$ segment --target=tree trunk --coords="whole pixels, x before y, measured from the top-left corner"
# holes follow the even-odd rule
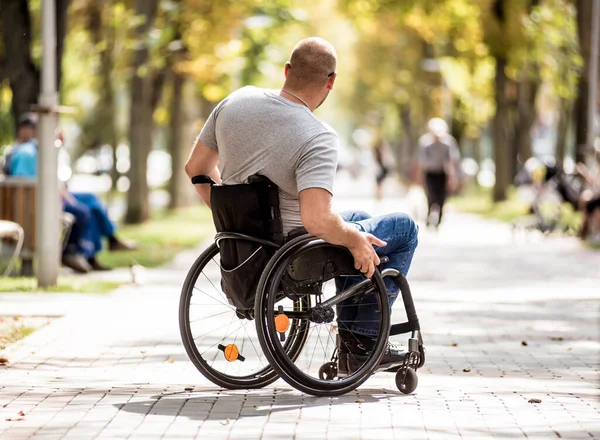
[[[398,110],[400,117],[403,133],[403,138],[401,144],[401,148],[399,165],[397,168],[398,172],[402,177],[411,176],[411,180],[417,176],[413,176],[413,169],[416,156],[414,131],[411,116],[410,105],[399,105]],[[404,167],[400,166],[404,163]]]
[[[561,169],[562,167],[567,149],[567,135],[569,122],[571,115],[571,104],[565,99],[560,99],[559,115],[555,152],[557,164]]]
[[[511,178],[515,177],[519,165],[524,163],[528,158],[532,157],[531,129],[536,117],[536,107],[535,109],[537,91],[538,87],[536,83],[527,80],[519,83],[518,86],[517,117],[515,131],[515,142],[516,146],[515,157],[515,165],[511,171]]]
[[[144,22],[135,28],[134,38],[140,46],[134,51],[133,62],[133,76],[131,84],[132,97],[131,101],[129,134],[131,167],[129,171],[130,188],[127,197],[127,209],[125,217],[125,223],[141,223],[149,218],[149,191],[147,179],[147,162],[152,140],[152,128],[153,109],[151,104],[152,98],[152,77],[150,70],[148,40],[147,34],[152,27],[155,19],[159,0],[135,0],[135,14],[144,17]]]
[[[107,144],[112,148],[113,164],[110,174],[111,178],[111,187],[115,189],[119,174],[116,168],[116,151],[118,140],[115,118],[116,111],[114,103],[114,93],[112,77],[114,62],[115,30],[112,23],[112,18],[107,18],[103,13],[112,14],[113,0],[104,0],[90,3],[90,21],[89,26],[94,44],[98,45],[104,42],[100,55],[99,75],[100,83],[100,94],[97,111],[97,122],[100,126],[99,136],[101,145]]]
[[[56,51],[57,57],[56,68],[57,90],[60,91],[62,76],[62,61],[64,50],[64,40],[66,35],[68,10],[71,0],[56,0],[55,6],[56,12],[56,31],[57,35],[56,44]]]
[[[590,42],[592,19],[592,1],[588,0],[576,0],[577,12],[577,18],[578,32],[581,55],[584,61],[583,66],[583,71],[578,84],[578,94],[574,107],[575,129],[576,142],[575,143],[575,160],[582,163],[585,159],[587,137],[588,125],[588,121],[587,117],[588,113],[589,85],[589,69],[591,53]]]
[[[12,92],[12,111],[15,122],[15,131],[17,121],[22,114],[30,110],[31,105],[37,102],[40,89],[39,78],[39,71],[32,61],[31,56],[31,19],[27,0],[1,0],[0,5],[0,17],[2,21],[4,54],[5,63],[4,70],[4,77],[8,79]]]
[[[13,94],[11,108],[16,128],[16,124],[21,115],[31,110],[31,105],[37,102],[40,91],[40,71],[33,63],[31,56],[31,18],[27,0],[1,0],[0,5],[0,18],[2,22],[2,34],[4,50],[4,56],[3,77],[8,79]],[[70,0],[57,0],[56,4],[57,32],[56,44],[57,54],[57,90],[60,91],[60,85],[62,70],[62,57],[66,32],[67,12]]]
[[[184,129],[183,122],[183,90],[185,82],[184,76],[177,72],[173,71],[172,80],[173,87],[170,111],[169,138],[168,148],[171,156],[172,172],[169,188],[170,198],[169,209],[175,209],[184,206],[185,202],[182,190],[187,183],[188,185],[188,179],[182,179],[182,173],[185,177],[184,169],[185,161],[182,135]]]
[[[496,62],[495,89],[496,111],[493,122],[494,157],[496,170],[495,185],[493,191],[493,198],[494,202],[506,200],[506,195],[510,180],[509,171],[509,150],[507,146],[508,110],[508,104],[505,92],[507,80],[505,69],[507,63],[505,58],[497,57]]]

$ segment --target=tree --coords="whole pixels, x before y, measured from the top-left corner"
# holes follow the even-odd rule
[[[153,111],[153,79],[150,61],[149,34],[155,20],[158,8],[159,0],[135,0],[134,5],[135,14],[141,18],[140,23],[134,28],[134,38],[136,45],[133,56],[131,90],[131,103],[129,128],[130,154],[131,167],[129,171],[130,188],[127,194],[127,211],[125,217],[125,223],[141,223],[149,218],[149,191],[147,179],[147,161],[152,141]]]
[[[30,12],[30,6],[27,0],[1,0],[0,5],[0,14],[3,43],[3,58],[0,63],[3,67],[0,71],[1,78],[8,78],[13,95],[11,109],[15,123],[23,113],[30,111],[31,106],[37,102],[40,89],[39,69],[33,59],[31,51],[32,41],[32,22]],[[62,58],[66,33],[67,11],[71,0],[56,0],[55,5],[56,9],[57,75],[57,87],[59,91],[62,75]]]
[[[588,0],[576,0],[577,16],[577,26],[579,42],[584,69],[578,83],[578,91],[574,109],[576,145],[575,160],[582,163],[585,159],[587,147],[587,131],[593,128],[588,126],[589,85],[590,84],[589,69],[591,58],[591,50],[590,39],[593,15],[592,10],[593,2]]]

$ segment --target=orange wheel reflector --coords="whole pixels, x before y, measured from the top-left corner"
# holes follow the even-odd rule
[[[276,331],[280,333],[284,333],[285,332],[289,329],[290,325],[290,321],[288,317],[284,314],[278,314],[275,318],[275,323]]]
[[[223,351],[224,351],[224,355],[227,361],[232,362],[238,359],[239,355],[239,351],[236,345],[234,344],[231,344],[227,345]]]

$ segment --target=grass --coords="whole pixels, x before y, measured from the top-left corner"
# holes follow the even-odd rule
[[[476,186],[472,186],[466,190],[463,194],[450,198],[449,203],[459,211],[481,215],[486,218],[509,223],[517,219],[525,216],[529,214],[530,206],[525,202],[518,199],[515,188],[509,188],[507,200],[493,204],[492,194],[492,190],[488,188],[484,188]],[[579,230],[582,220],[581,213],[574,211],[570,205],[564,204],[561,209],[561,213],[560,228],[575,231]]]
[[[107,293],[119,287],[122,283],[117,282],[89,279],[85,277],[59,277],[57,285],[49,288],[38,288],[36,277],[17,277],[13,278],[9,277],[2,279],[0,286],[0,293],[15,292],[35,293],[40,292],[57,293],[55,292],[66,293],[81,293],[85,294],[92,293]]]
[[[529,211],[529,205],[517,199],[514,189],[510,189],[508,200],[494,204],[493,202],[491,189],[476,186],[472,186],[461,195],[450,198],[449,203],[458,210],[461,211],[480,215],[487,218],[506,222],[510,222],[520,217],[527,215]]]
[[[121,238],[134,241],[138,247],[136,251],[103,252],[98,255],[99,262],[111,267],[127,267],[134,262],[145,267],[157,267],[170,261],[181,251],[198,245],[214,231],[210,210],[203,205],[174,211],[162,211],[154,213],[151,219],[141,225],[124,225],[118,228],[117,235]]]
[[[14,327],[6,330],[7,331],[0,331],[0,343],[5,344],[9,344],[17,341],[29,335],[35,331],[35,328],[31,327],[23,326]]]

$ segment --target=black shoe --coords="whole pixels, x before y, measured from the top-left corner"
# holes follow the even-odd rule
[[[87,261],[93,271],[109,271],[113,269],[111,268],[103,265],[99,262],[97,260],[95,257],[91,257]]]
[[[388,341],[387,346],[382,359],[376,369],[376,371],[388,370],[403,364],[408,354],[409,353],[401,348],[403,347]],[[369,354],[354,354],[350,353],[348,356],[348,374],[352,373],[362,366],[369,358]]]
[[[64,253],[62,259],[62,264],[67,267],[71,268],[75,272],[84,274],[89,272],[93,269],[90,265],[82,255],[75,253]]]
[[[354,333],[348,331],[340,330],[339,334],[341,343],[339,345],[338,376],[341,377],[340,368],[346,365],[346,375],[351,374],[360,368],[370,358],[370,353],[374,347],[376,340],[370,337]],[[401,347],[388,341],[387,346],[382,359],[376,370],[385,370],[404,363],[407,355],[407,351],[403,351]],[[342,364],[342,355],[346,361]]]

